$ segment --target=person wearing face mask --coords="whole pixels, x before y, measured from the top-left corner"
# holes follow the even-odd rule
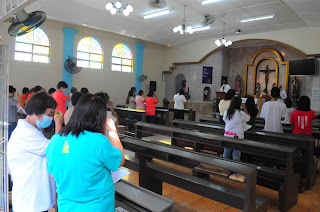
[[[71,100],[67,83],[63,81],[60,81],[57,86],[58,90],[55,91],[52,95],[52,96],[56,101],[58,105],[57,106],[57,111],[62,112],[64,116],[64,113],[65,115],[67,109],[66,102]],[[63,93],[66,89],[67,93],[67,96]]]
[[[13,184],[12,191],[12,203],[13,211],[18,212],[22,212],[26,211],[31,212],[40,212],[49,210],[56,204],[56,191],[55,182],[50,176],[47,171],[47,159],[45,153],[50,140],[45,137],[42,132],[41,129],[47,128],[53,120],[52,115],[54,115],[57,104],[53,98],[45,92],[41,92],[32,96],[25,106],[25,110],[27,114],[26,119],[19,119],[17,125],[10,138],[7,149],[7,159]],[[59,132],[62,128],[62,124],[64,119],[62,113],[60,112],[55,114],[55,133]]]

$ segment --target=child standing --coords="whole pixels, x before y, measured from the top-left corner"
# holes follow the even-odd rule
[[[70,96],[67,83],[63,81],[60,81],[57,86],[58,90],[53,93],[52,96],[56,101],[58,105],[57,106],[56,110],[59,112],[59,111],[63,113],[63,115],[65,114],[67,109],[66,102],[66,101],[70,101]],[[67,96],[63,93],[66,89],[67,93]]]
[[[242,104],[244,111],[240,110],[242,100],[238,97],[234,97],[231,101],[229,109],[225,111],[223,118],[226,124],[225,125],[225,131],[224,136],[229,137],[235,137],[240,139],[244,139],[244,132],[252,127],[246,124],[250,119],[250,115],[245,106],[245,104]],[[231,154],[232,154],[232,158],[239,161],[241,156],[241,152],[236,150],[233,150],[225,148],[224,150],[223,157],[226,158],[231,158]]]

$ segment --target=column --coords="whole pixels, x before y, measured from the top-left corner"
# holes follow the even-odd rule
[[[77,32],[78,31],[73,29],[67,28],[63,28],[64,38],[63,58],[63,62],[62,80],[64,81],[68,84],[69,88],[69,90],[72,86],[72,74],[69,73],[65,70],[64,65],[65,61],[69,58],[67,57],[73,57],[74,49],[74,37]]]
[[[137,43],[135,43],[136,49],[136,59],[135,80],[135,86],[138,92],[142,87],[141,84],[143,83],[139,82],[139,77],[142,73],[143,75],[143,51],[145,47],[145,44]]]

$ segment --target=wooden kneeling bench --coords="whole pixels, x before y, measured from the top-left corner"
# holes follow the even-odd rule
[[[125,149],[139,154],[139,159],[126,156],[126,161],[124,166],[134,170],[139,171],[139,185],[159,194],[162,194],[162,183],[165,182],[203,196],[211,199],[231,206],[247,212],[260,211],[267,211],[268,204],[268,200],[262,197],[256,196],[256,179],[257,170],[255,166],[233,161],[179,148],[155,142],[148,141],[144,141],[140,139],[127,137],[120,139]],[[186,167],[192,169],[200,164],[200,162],[225,168],[231,171],[241,173],[246,176],[245,191],[238,190],[226,185],[216,184],[210,181],[203,179],[163,166],[147,161],[149,157],[155,158],[167,162]]]

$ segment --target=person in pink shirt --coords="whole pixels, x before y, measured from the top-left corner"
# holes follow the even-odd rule
[[[63,113],[63,116],[66,112],[67,108],[66,103],[66,101],[70,101],[70,96],[67,83],[63,81],[60,81],[58,84],[58,90],[55,91],[52,95],[52,96],[56,101],[58,105],[57,106],[56,110]],[[67,96],[63,93],[66,89],[67,93]]]
[[[135,99],[136,105],[136,109],[139,110],[145,110],[145,98],[142,96],[144,92],[142,91],[144,90],[139,90],[138,94]]]

